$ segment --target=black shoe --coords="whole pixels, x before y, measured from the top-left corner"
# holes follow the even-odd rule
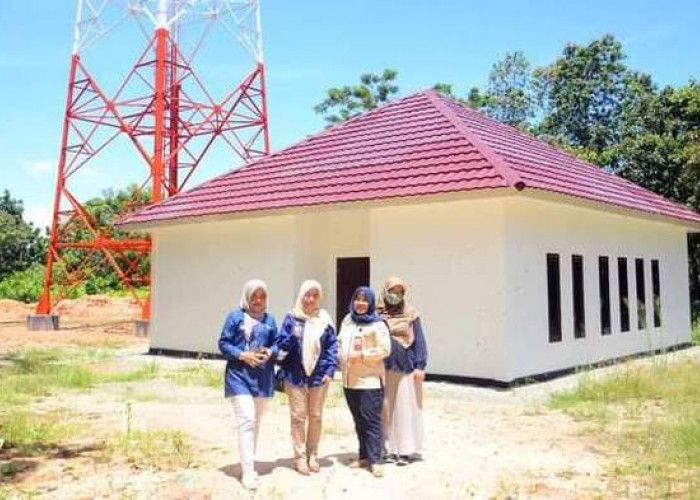
[[[397,466],[405,466],[409,464],[410,460],[408,456],[404,455],[398,455],[395,462]]]
[[[397,460],[397,455],[391,454],[385,454],[384,456],[383,454],[382,461],[384,463],[395,463]]]

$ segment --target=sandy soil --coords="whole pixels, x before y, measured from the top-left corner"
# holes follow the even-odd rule
[[[62,300],[57,306],[56,312],[60,315],[60,331],[49,334],[39,331],[30,331],[26,329],[27,316],[35,311],[35,304],[25,304],[14,300],[0,299],[0,353],[12,349],[51,344],[60,346],[77,345],[114,346],[143,345],[145,341],[135,337],[135,329],[133,319],[140,317],[140,306],[130,298],[109,297],[101,295],[96,295],[73,300]]]
[[[55,313],[61,316],[61,322],[65,321],[69,324],[101,321],[135,319],[139,317],[141,309],[137,302],[129,297],[110,297],[106,295],[93,295],[75,299],[63,299],[55,307]],[[0,328],[11,323],[25,323],[27,314],[32,314],[35,308],[35,304],[26,304],[21,302],[5,299],[0,299]]]
[[[37,347],[50,345],[55,346],[104,346],[115,347],[135,345],[142,346],[148,343],[146,339],[136,337],[134,323],[127,321],[105,321],[97,322],[93,325],[75,324],[65,324],[58,332],[29,331],[24,324],[0,324],[0,353],[16,349]]]
[[[429,438],[424,460],[406,467],[386,466],[386,478],[376,480],[367,472],[350,469],[344,464],[354,456],[356,443],[349,414],[342,400],[330,401],[325,414],[325,432],[321,450],[323,470],[318,475],[302,478],[291,469],[287,408],[282,397],[277,395],[263,423],[259,455],[260,488],[255,496],[262,498],[359,498],[365,495],[381,495],[386,498],[590,498],[605,487],[600,475],[602,458],[578,434],[576,426],[564,415],[525,407],[506,394],[491,394],[483,402],[477,393],[429,383],[426,419]],[[195,466],[186,470],[172,471],[133,470],[95,462],[88,453],[69,458],[55,458],[44,462],[24,478],[23,486],[37,489],[47,498],[99,498],[117,494],[125,497],[152,498],[249,498],[238,482],[240,472],[230,409],[217,390],[198,388],[174,388],[165,381],[143,385],[135,390],[167,395],[167,399],[132,403],[134,427],[145,429],[180,429],[192,436],[197,448]],[[103,387],[91,393],[50,398],[40,405],[39,410],[66,409],[91,418],[93,427],[123,429],[125,425],[125,403],[123,394],[113,388]]]
[[[282,395],[275,396],[263,423],[259,455],[260,487],[255,496],[262,498],[358,498],[369,494],[392,498],[592,498],[605,489],[604,460],[572,420],[537,403],[526,402],[510,393],[428,382],[426,389],[426,424],[428,439],[423,461],[404,467],[388,465],[384,479],[374,479],[368,472],[352,470],[345,465],[357,451],[350,416],[337,388],[326,406],[324,436],[321,449],[323,470],[313,477],[301,477],[291,469],[287,406]],[[15,485],[50,499],[108,498],[250,498],[239,484],[239,469],[231,409],[218,390],[200,387],[181,387],[163,379],[124,386],[101,386],[88,393],[69,393],[48,398],[35,406],[36,411],[67,410],[77,424],[89,428],[89,434],[48,457],[25,460],[26,472],[15,477]],[[187,433],[196,445],[195,462],[189,469],[165,471],[133,469],[127,465],[104,462],[100,448],[106,437],[126,428],[126,402],[131,400],[134,429],[179,429]],[[131,349],[120,359],[124,363],[142,363],[150,358]],[[168,359],[169,368],[183,366],[191,361]]]
[[[357,444],[350,416],[337,383],[326,405],[321,453],[322,472],[305,478],[292,471],[287,404],[282,395],[276,395],[263,422],[259,447],[259,489],[254,495],[244,491],[239,482],[240,471],[231,410],[220,390],[194,386],[182,386],[161,377],[154,381],[116,385],[102,385],[87,393],[65,393],[47,398],[35,405],[35,411],[67,411],[75,422],[86,430],[80,438],[45,457],[27,458],[0,455],[0,463],[11,461],[25,471],[14,476],[13,486],[49,499],[126,498],[360,498],[369,495],[385,498],[539,498],[556,499],[605,497],[606,457],[594,448],[592,441],[570,417],[547,408],[546,401],[553,390],[574,384],[571,378],[509,391],[502,391],[441,383],[426,383],[426,416],[427,441],[423,460],[404,467],[386,465],[386,477],[376,480],[367,471],[349,469],[346,463],[355,456]],[[131,323],[119,323],[88,327],[77,324],[57,332],[28,332],[22,323],[0,324],[0,352],[30,345],[121,345],[115,363],[123,369],[157,361],[161,374],[203,361],[147,356],[147,341],[134,336]],[[103,440],[125,429],[127,400],[132,408],[132,427],[140,429],[180,429],[189,435],[195,446],[195,461],[188,469],[168,470],[135,469],[124,463],[115,463],[104,459]],[[23,314],[16,305],[2,304],[0,320],[7,319],[10,308],[17,317]],[[224,370],[222,361],[205,361],[217,370]]]

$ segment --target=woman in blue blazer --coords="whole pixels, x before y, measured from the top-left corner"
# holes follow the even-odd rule
[[[220,352],[227,361],[225,375],[225,395],[232,403],[236,420],[242,473],[242,485],[248,489],[256,489],[257,475],[254,468],[259,426],[268,400],[273,394],[273,360],[277,355],[278,349],[276,345],[277,329],[273,316],[267,312],[267,287],[262,280],[251,280],[245,284],[239,306],[227,316],[219,341]]]
[[[295,306],[285,317],[281,327],[277,343],[281,353],[286,356],[282,362],[285,389],[289,402],[291,422],[291,434],[295,459],[294,464],[295,468],[300,474],[307,475],[311,472],[319,472],[320,466],[317,458],[322,426],[322,413],[330,382],[333,378],[337,365],[337,341],[332,319],[326,311],[321,308],[322,292],[321,286],[317,281],[308,280],[301,284]]]

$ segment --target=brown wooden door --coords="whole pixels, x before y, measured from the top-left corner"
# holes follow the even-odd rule
[[[336,323],[339,329],[340,325],[348,310],[349,303],[356,288],[360,286],[369,286],[370,276],[370,261],[369,257],[354,257],[350,258],[338,258],[336,265]]]

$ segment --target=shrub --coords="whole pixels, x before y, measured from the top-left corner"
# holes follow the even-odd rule
[[[59,413],[39,414],[16,408],[11,408],[0,413],[0,433],[3,437],[4,441],[3,447],[13,449],[22,455],[30,456],[58,446],[77,431],[77,427],[66,423],[66,415]]]
[[[108,444],[108,448],[113,458],[124,458],[132,467],[142,468],[163,469],[186,468],[192,463],[194,454],[192,445],[188,436],[179,430],[165,430],[139,431],[129,431],[118,438],[113,440]]]
[[[28,303],[37,301],[42,291],[45,271],[45,267],[41,265],[36,264],[24,270],[15,272],[0,282],[0,298],[15,300]]]

